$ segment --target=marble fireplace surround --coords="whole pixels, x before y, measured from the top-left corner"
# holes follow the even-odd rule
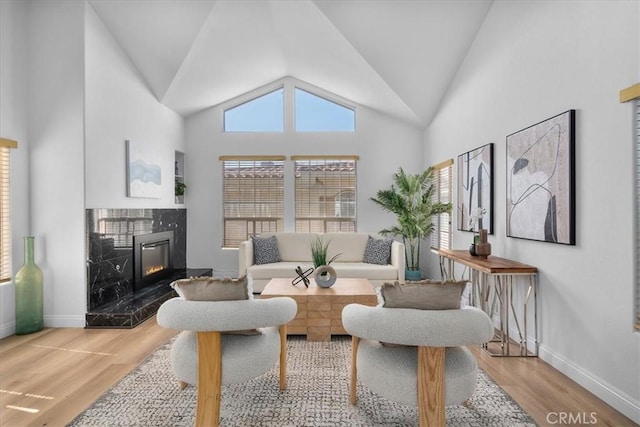
[[[186,209],[86,209],[87,294],[86,328],[131,328],[155,314],[161,303],[176,295],[170,286],[171,281],[186,277],[211,275],[211,269],[186,269]],[[174,249],[172,255],[174,271],[171,276],[165,277],[142,289],[134,292],[133,251],[133,236],[166,231],[174,231]]]

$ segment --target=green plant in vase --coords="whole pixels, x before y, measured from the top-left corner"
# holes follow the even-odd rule
[[[183,196],[186,188],[187,188],[186,184],[183,182],[177,179],[175,181],[175,196]]]
[[[476,226],[486,213],[486,209],[481,207],[477,207],[475,211],[470,217],[468,226],[469,230],[473,232],[473,241],[470,247],[469,251],[472,256],[476,256],[476,245],[480,244],[480,239],[479,230],[476,230]]]
[[[321,236],[317,236],[311,244],[311,250],[315,271],[315,281],[318,286],[323,288],[327,288],[331,286],[335,283],[337,277],[335,269],[329,265],[342,254],[337,254],[327,260],[328,254],[328,249],[330,241],[325,242]]]
[[[336,254],[327,261],[328,252],[328,248],[331,240],[325,242],[321,236],[317,236],[311,244],[311,251],[314,268],[317,268],[324,265],[329,265],[342,254]]]

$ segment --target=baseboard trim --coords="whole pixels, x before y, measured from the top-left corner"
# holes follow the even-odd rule
[[[61,328],[73,328],[80,327],[84,328],[86,324],[85,318],[83,315],[79,316],[75,315],[73,316],[44,316],[44,327]],[[15,320],[2,325],[0,325],[0,339],[10,336],[15,334]]]
[[[13,321],[2,325],[0,325],[0,339],[10,336],[15,334],[15,321]]]
[[[541,359],[602,400],[627,417],[636,423],[640,424],[640,401],[636,400],[627,394],[608,384],[600,378],[586,371],[560,356],[554,353],[542,344],[539,348],[539,358]]]
[[[640,424],[640,402],[627,394],[608,384],[602,379],[586,371],[580,367],[553,352],[543,345],[538,344],[538,357],[602,400],[627,417],[636,423]],[[530,333],[527,338],[527,347],[529,351],[533,351],[535,344],[533,334]],[[492,319],[496,329],[500,328],[499,316],[495,315]],[[518,332],[515,327],[511,327],[509,331],[511,337],[518,337]]]
[[[84,315],[53,316],[48,316],[44,315],[44,323],[45,327],[62,328],[86,327],[86,320]]]

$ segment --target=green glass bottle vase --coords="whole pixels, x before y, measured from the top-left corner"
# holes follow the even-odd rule
[[[34,262],[34,236],[26,236],[24,239],[24,264],[17,272],[14,280],[15,290],[16,335],[23,335],[39,331],[43,328],[44,324],[43,319],[43,277],[41,269]]]

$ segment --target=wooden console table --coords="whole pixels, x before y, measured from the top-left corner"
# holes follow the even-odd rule
[[[455,262],[470,268],[472,285],[471,304],[479,307],[491,317],[494,306],[497,302],[500,315],[500,328],[497,335],[497,339],[491,342],[498,342],[500,347],[499,352],[492,352],[487,344],[483,347],[493,356],[538,356],[538,335],[536,297],[537,268],[514,261],[494,256],[483,258],[471,256],[468,250],[454,250],[431,248],[431,251],[439,256],[442,276],[447,279],[455,279],[454,270]],[[522,316],[523,328],[520,327],[520,320],[513,303],[512,286],[514,276],[525,276],[529,278],[528,285],[522,307]],[[527,352],[527,316],[530,301],[533,306],[534,328],[534,352]],[[518,333],[519,348],[517,354],[510,354],[509,320],[510,314],[514,319]],[[490,303],[490,295],[493,288],[493,297]]]

